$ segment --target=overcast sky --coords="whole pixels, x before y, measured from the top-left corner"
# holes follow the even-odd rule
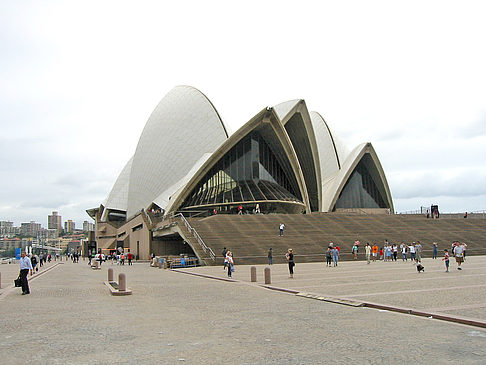
[[[232,133],[264,107],[299,98],[305,99],[309,110],[318,111],[350,149],[362,142],[371,141],[383,165],[398,213],[437,203],[443,212],[486,210],[486,29],[484,1],[246,1],[242,2],[218,1],[0,1],[0,220],[13,220],[15,225],[34,220],[47,227],[47,215],[56,210],[66,219],[74,219],[78,229],[88,217],[84,210],[98,206],[108,194],[122,168],[134,152],[144,125],[157,104],[175,85],[191,85],[202,91],[212,102]]]

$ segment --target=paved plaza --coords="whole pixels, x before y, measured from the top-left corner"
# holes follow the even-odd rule
[[[305,297],[263,287],[263,266],[257,266],[258,283],[250,283],[250,266],[237,266],[233,282],[210,279],[227,277],[221,267],[198,267],[181,271],[208,276],[203,277],[149,267],[148,263],[120,266],[103,263],[101,271],[90,270],[85,260],[75,264],[70,262],[50,263],[30,281],[31,295],[22,296],[19,288],[11,288],[12,281],[18,274],[18,265],[0,265],[2,284],[0,291],[0,348],[3,364],[111,364],[153,363],[170,364],[394,364],[414,363],[425,364],[483,364],[486,356],[486,332],[484,328],[372,308],[349,306]],[[424,259],[425,273],[418,274],[410,262],[383,263],[343,262],[336,268],[327,268],[323,263],[295,264],[295,279],[289,279],[285,265],[272,265],[272,286],[297,292],[439,312],[486,321],[486,303],[484,278],[486,274],[486,257],[468,257],[461,273],[452,262],[451,273],[444,273],[442,260]],[[128,287],[133,290],[133,295],[121,297],[111,296],[105,283],[108,267],[113,267],[116,277],[121,271],[127,275]]]

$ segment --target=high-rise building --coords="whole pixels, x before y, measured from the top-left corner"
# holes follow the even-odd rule
[[[64,224],[64,231],[67,233],[73,233],[75,229],[75,222],[74,222],[71,220],[67,220]]]
[[[86,232],[94,231],[95,230],[95,226],[94,223],[91,223],[87,221],[84,221],[83,224],[83,231]]]
[[[7,221],[0,221],[0,233],[1,235],[5,235],[12,234],[13,232],[13,222]]]
[[[24,236],[37,237],[38,234],[41,230],[41,224],[33,221],[32,221],[28,223],[21,223],[21,234]]]
[[[57,229],[59,232],[62,231],[62,218],[55,210],[54,212],[53,210],[52,215],[48,215],[48,229]]]

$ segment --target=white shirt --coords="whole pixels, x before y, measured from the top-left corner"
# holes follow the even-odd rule
[[[458,257],[462,257],[463,255],[464,248],[461,244],[460,246],[456,246],[455,250],[454,251],[455,256]]]
[[[25,256],[26,257],[21,257],[19,261],[20,265],[20,270],[27,269],[33,270],[33,269],[31,261],[29,257]]]

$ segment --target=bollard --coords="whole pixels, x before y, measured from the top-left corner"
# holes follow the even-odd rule
[[[124,273],[120,273],[118,279],[118,283],[119,285],[118,290],[123,292],[126,291],[127,287],[126,282],[126,275]]]
[[[251,282],[255,282],[257,281],[257,277],[256,268],[257,267],[253,266],[251,268]]]
[[[164,259],[163,264],[163,268],[166,269],[167,269],[168,265],[167,267],[167,260]]]
[[[265,284],[271,284],[271,272],[269,267],[265,268],[264,270]]]
[[[163,264],[162,260],[158,260],[157,265],[160,270],[163,266]]]
[[[99,268],[99,261],[96,260],[95,259],[92,263],[91,267],[97,269]]]
[[[109,268],[108,271],[108,282],[113,282],[114,280],[114,275],[113,268]]]

